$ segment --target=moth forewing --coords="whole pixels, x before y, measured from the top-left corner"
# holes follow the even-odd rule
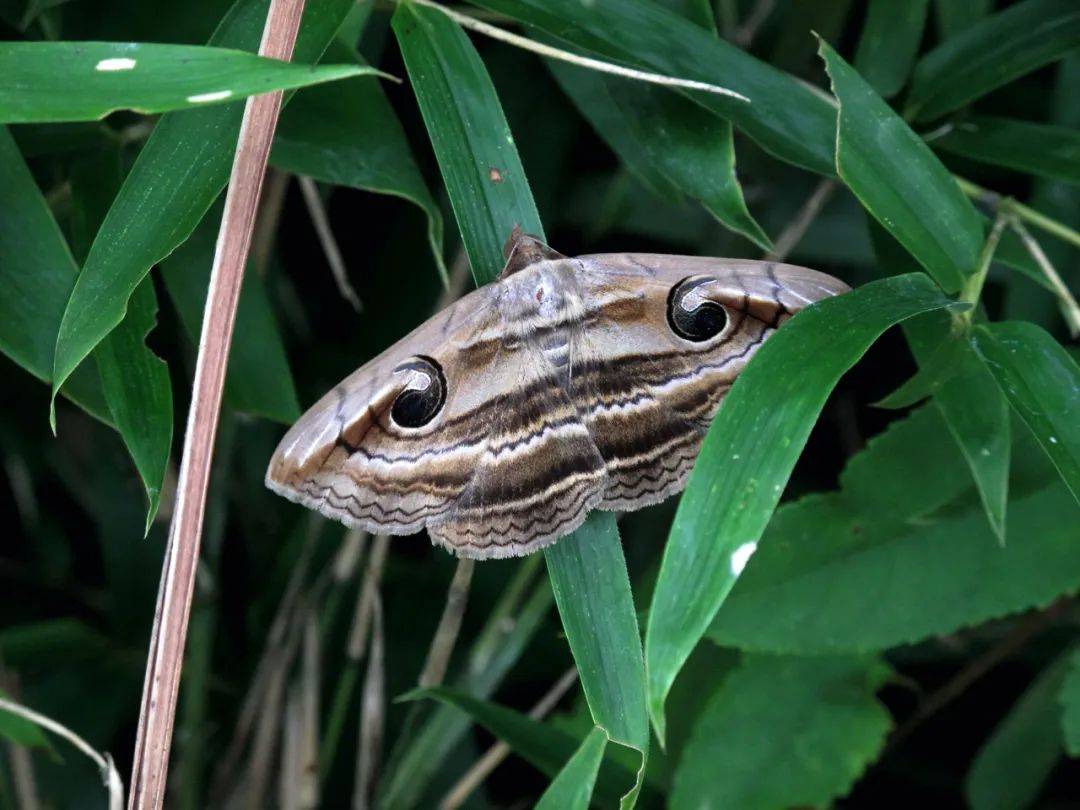
[[[508,244],[509,264],[497,282],[472,293],[435,316],[347,378],[304,415],[283,439],[270,463],[266,483],[276,492],[343,522],[374,532],[408,535],[426,526],[433,541],[459,555],[483,559],[528,554],[572,532],[592,508],[627,511],[660,501],[683,488],[709,424],[728,388],[759,346],[790,316],[813,302],[848,289],[840,280],[806,268],[774,263],[651,254],[618,253],[567,258],[520,234]]]

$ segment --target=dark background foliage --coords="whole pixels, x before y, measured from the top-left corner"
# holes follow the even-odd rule
[[[430,806],[496,739],[435,701],[393,702],[415,686],[445,604],[456,562],[420,536],[391,541],[380,590],[385,686],[372,684],[369,649],[350,654],[356,606],[374,554],[373,540],[353,538],[357,558],[342,561],[344,530],[271,495],[262,485],[266,463],[297,400],[304,408],[357,366],[428,317],[443,288],[431,241],[453,277],[467,267],[435,155],[409,82],[380,84],[402,134],[382,132],[389,152],[358,158],[343,147],[316,168],[305,164],[321,104],[365,103],[341,89],[367,87],[375,79],[358,78],[300,91],[283,117],[250,268],[273,318],[237,332],[251,378],[231,379],[220,434],[174,747],[171,806],[219,805],[226,796],[279,800],[277,777],[291,754],[288,730],[312,731],[297,719],[302,695],[316,688],[321,806],[343,806],[352,798],[366,692],[386,707],[378,797],[387,806]],[[924,557],[898,556],[875,572],[844,572],[850,589],[887,589],[892,575],[925,567],[929,605],[914,575],[897,613],[924,608],[926,631],[838,644],[827,664],[828,642],[819,643],[808,666],[790,639],[755,643],[753,588],[737,589],[680,676],[668,702],[668,751],[653,744],[644,803],[687,804],[710,791],[709,779],[679,758],[694,745],[724,779],[749,786],[735,806],[776,806],[765,786],[817,747],[823,754],[824,787],[807,774],[794,777],[788,803],[870,806],[933,801],[945,805],[1072,807],[1080,793],[1080,775],[1061,719],[1080,704],[1080,682],[1066,661],[1076,637],[1079,572],[996,599],[997,581],[981,583],[949,569],[968,558],[928,546]],[[3,692],[72,728],[129,772],[142,677],[194,359],[188,299],[198,313],[201,290],[182,287],[208,268],[221,207],[215,206],[192,238],[150,275],[159,308],[147,345],[168,363],[174,431],[160,509],[145,538],[146,493],[120,435],[68,401],[58,399],[56,438],[48,428],[49,389],[16,361],[0,355],[0,586],[0,662]],[[760,258],[762,247],[721,225],[685,179],[708,175],[720,153],[707,144],[674,155],[683,179],[619,156],[571,99],[544,61],[515,47],[471,35],[498,92],[551,246],[566,254],[632,250]],[[491,675],[484,698],[525,713],[574,664],[539,562],[492,561],[477,566],[447,682],[461,689]],[[1076,188],[1080,55],[1070,52],[951,112],[912,126],[933,144],[935,127],[991,115],[1070,128],[1073,152],[1047,157],[1054,180],[995,160],[973,160],[974,147],[958,142],[935,150],[947,169],[985,188],[1030,204],[1070,229],[1080,228],[1080,195]],[[95,124],[15,124],[8,128],[80,264],[120,181],[146,140],[153,118],[122,110]],[[841,479],[846,464],[891,425],[940,417],[873,407],[919,368],[899,327],[886,333],[833,391],[787,486],[784,502],[839,489],[857,502],[855,475]],[[856,59],[869,18],[865,2],[721,1],[714,10],[721,36],[825,91],[830,85],[812,30],[863,72],[886,57]],[[2,0],[0,32],[9,41],[51,39],[204,44],[231,3],[215,0],[187,3]],[[895,271],[880,256],[885,234],[840,183],[794,244],[787,259],[837,275],[855,287]],[[799,217],[821,178],[773,157],[735,127],[738,178],[750,212],[773,242]],[[31,773],[44,806],[101,806],[97,769],[59,741],[44,742],[0,717],[0,733],[32,746]],[[1023,260],[994,262],[981,302],[988,320],[1027,319],[1076,351],[1052,294],[1014,267]],[[619,525],[642,627],[676,501],[624,517]],[[959,452],[938,422],[925,429],[944,443],[922,460],[963,480],[959,498],[896,518],[913,535],[966,511],[985,522]],[[529,754],[509,757],[470,798],[471,806],[520,806],[537,800],[551,779]],[[389,22],[395,8],[377,4],[329,62],[347,62],[352,43],[367,63],[397,77],[409,76]],[[922,54],[1012,3],[938,1],[915,45]],[[313,175],[362,313],[341,294],[323,252],[295,173]],[[1019,498],[1053,476],[1023,424],[1013,417],[1013,492]],[[406,143],[433,201],[379,193],[378,163],[395,163]],[[781,508],[762,541],[815,543],[813,500]],[[572,687],[546,725],[580,741],[592,725],[581,691]],[[14,742],[0,769],[0,804],[14,807],[27,796]],[[1076,249],[1037,232],[1065,281],[1076,289]],[[433,717],[461,730],[433,734],[454,744],[439,755],[421,746]],[[603,771],[594,800],[606,806],[628,786]],[[492,638],[521,642],[502,665],[483,657]],[[1074,528],[1060,542],[1080,543],[1076,506],[1065,498],[1056,517]],[[293,385],[256,376],[279,363],[281,341]],[[242,706],[255,690],[254,737],[242,737]],[[870,526],[890,520],[872,502],[859,516]],[[1006,544],[1024,544],[1025,526],[1013,521]],[[996,548],[996,540],[981,521],[971,535]],[[863,468],[871,478],[892,466],[888,457]],[[950,625],[953,603],[979,604]],[[426,761],[432,772],[415,775],[404,763]],[[693,15],[710,5],[668,2]],[[526,597],[500,607],[518,583]],[[789,711],[771,718],[770,703]]]

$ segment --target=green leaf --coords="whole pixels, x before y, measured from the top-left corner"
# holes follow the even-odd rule
[[[975,344],[1011,404],[1031,430],[1057,469],[1066,485],[1076,499],[1080,501],[1080,405],[1080,367],[1050,335],[1034,324],[1023,322],[1006,322],[975,326],[974,334]]]
[[[892,720],[874,694],[891,675],[889,667],[877,659],[843,658],[804,658],[750,655],[722,683],[702,711],[675,773],[671,802],[673,810],[706,806],[739,808],[825,807],[846,793],[880,751]]]
[[[1041,787],[1062,754],[1062,743],[1058,697],[1065,674],[1069,656],[1063,655],[1043,671],[1015,704],[978,753],[966,778],[965,789],[966,798],[973,810],[1019,810],[1032,806],[1038,797]]]
[[[1080,757],[1080,651],[1076,651],[1070,657],[1067,669],[1059,693],[1059,700],[1062,710],[1061,719],[1065,749],[1070,757]]]
[[[944,134],[934,137],[929,141],[934,148],[961,155],[969,159],[1005,167],[1051,179],[1080,185],[1080,134],[1071,128],[998,117],[979,116],[951,125]]]
[[[153,265],[165,258],[191,234],[227,181],[242,115],[242,105],[225,105],[162,116],[140,152],[95,239],[64,312],[57,337],[53,367],[53,393],[96,346],[123,318],[129,297]],[[351,6],[351,0],[328,0],[307,5],[297,39],[294,58],[298,63],[317,60]],[[213,45],[255,50],[259,42],[269,0],[238,0],[211,39]]]
[[[707,435],[675,517],[665,551],[648,621],[645,646],[651,717],[662,739],[664,700],[681,667],[709,625],[757,545],[817,417],[836,382],[887,328],[915,315],[950,305],[925,276],[913,274],[877,281],[842,296],[822,301],[799,313],[763,345],[733,385]]]
[[[989,14],[994,4],[993,0],[935,0],[935,16],[940,40],[945,41],[967,29]]]
[[[905,118],[921,121],[931,120],[957,109],[1016,78],[1058,59],[1080,44],[1080,6],[1073,0],[1025,0],[981,20],[924,55],[916,66],[906,104]]]
[[[230,352],[225,388],[226,401],[232,408],[283,423],[291,423],[300,416],[300,407],[281,336],[261,278],[249,269],[245,275],[237,309],[235,330]],[[199,225],[189,239],[160,265],[161,275],[168,293],[192,342],[198,344],[221,212],[220,206],[215,206]]]
[[[991,527],[1001,543],[1006,539],[1006,506],[1008,498],[1008,478],[1010,459],[1010,422],[1008,405],[987,367],[968,341],[964,341],[955,374],[941,386],[934,396],[934,404],[944,413],[949,431],[960,448],[969,466]]]
[[[0,42],[0,74],[6,77],[0,88],[0,123],[58,122],[96,120],[122,108],[149,114],[202,107],[237,100],[269,91],[293,88],[374,72],[356,65],[312,66],[264,58],[243,51],[215,47],[136,43],[66,42]]]
[[[925,361],[921,361],[917,372],[894,391],[874,404],[877,407],[888,409],[905,409],[933,395],[950,379],[957,373],[957,368],[965,350],[965,343],[959,339],[955,339],[951,338],[942,342],[925,355]]]
[[[17,745],[33,748],[43,748],[52,749],[49,741],[42,728],[32,721],[17,714],[7,711],[0,707],[0,739],[5,739]],[[12,701],[11,696],[0,688],[0,698],[5,700]]]
[[[819,48],[840,105],[835,159],[840,176],[867,209],[925,268],[947,292],[957,292],[965,279],[977,270],[984,237],[978,214],[944,166],[924,143],[824,40]]]
[[[167,364],[146,347],[145,339],[155,326],[158,307],[152,281],[146,278],[136,290],[125,318],[96,348],[94,357],[109,411],[140,476],[149,503],[143,533],[148,533],[157,511],[170,451],[174,420],[171,385]],[[102,221],[123,181],[122,152],[116,144],[108,143],[97,152],[76,161],[70,175],[72,206],[72,246],[77,257],[83,260]]]
[[[925,25],[929,0],[870,0],[866,19],[855,55],[855,68],[868,84],[883,98],[890,98],[902,88],[907,79],[915,60]]]
[[[709,110],[729,120],[768,151],[783,160],[825,175],[834,174],[835,116],[830,104],[819,92],[790,75],[760,61],[668,9],[647,0],[608,0],[586,4],[576,0],[476,0],[475,5],[504,14],[557,38],[605,57],[668,76],[702,81],[728,88],[750,99],[749,103],[716,94],[691,91],[686,95]]]
[[[271,164],[285,171],[310,176],[322,182],[400,197],[420,207],[428,219],[428,237],[437,267],[445,280],[446,270],[443,260],[443,225],[442,214],[422,178],[401,125],[378,80],[372,77],[361,77],[330,85],[318,86],[300,90],[283,113],[278,125],[270,158]],[[336,40],[327,50],[324,59],[342,62],[359,59],[351,49]]]
[[[771,241],[748,211],[735,170],[735,156],[731,124],[674,92],[640,82],[612,77],[549,59],[548,67],[580,112],[619,156],[629,169],[654,190],[678,202],[683,193],[698,201],[722,224],[766,250],[771,248]]]
[[[477,699],[445,686],[414,690],[402,696],[399,700],[436,699],[465,713],[550,778],[555,778],[565,763],[574,756],[580,742],[567,732],[537,721],[510,709]],[[601,767],[596,784],[596,799],[609,806],[618,802],[620,794],[633,775],[609,756]]]
[[[502,110],[484,65],[461,28],[439,11],[404,3],[398,7],[391,22],[433,144],[476,283],[490,282],[503,264],[501,245],[515,225],[543,239],[542,225]],[[610,739],[638,750],[642,761],[634,787],[623,798],[622,805],[633,805],[641,788],[647,755],[648,729],[644,706],[644,677],[635,612],[614,516],[607,514],[593,514],[582,527],[545,551],[548,571],[594,721],[604,727]],[[499,179],[493,180],[492,167],[498,169]]]
[[[1049,602],[1080,587],[1080,548],[1074,538],[1080,512],[1030,439],[1020,435],[1014,450],[1014,469],[1013,498],[1009,506],[1009,542],[1001,547],[987,524],[981,506],[970,493],[970,479],[937,408],[924,407],[871,441],[866,450],[852,458],[842,475],[840,492],[807,496],[778,510],[750,566],[716,616],[708,634],[715,642],[743,649],[813,655],[886,649],[945,634]]]
[[[607,730],[611,740],[645,752],[648,744],[648,725],[639,630],[620,540],[613,514],[596,512],[571,536],[549,547],[546,552],[549,574],[565,632],[576,662],[594,721]]]
[[[77,269],[68,245],[7,127],[0,127],[0,286],[5,291],[0,297],[0,351],[39,380],[49,383],[52,377],[52,352],[65,305],[75,283]],[[72,378],[61,392],[100,421],[112,423],[95,370],[90,368]]]
[[[514,142],[486,69],[465,34],[441,12],[404,3],[395,12],[392,23],[439,165],[477,284],[491,281],[503,267],[502,245],[515,225],[534,235],[541,235],[538,214]]]
[[[145,336],[156,326],[157,304],[151,279],[147,278],[136,289],[130,300],[126,318],[96,347],[95,356],[102,385],[113,419],[137,468],[149,502],[145,528],[147,533],[157,511],[171,445],[173,426],[173,402],[167,364],[155,355],[145,344]]]
[[[589,806],[597,776],[608,740],[607,736],[602,728],[596,727],[588,735],[577,750],[549,786],[534,807],[538,810],[586,810]]]

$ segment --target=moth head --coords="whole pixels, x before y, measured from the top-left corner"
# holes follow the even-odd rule
[[[446,401],[447,387],[445,375],[439,363],[431,357],[418,355],[398,365],[393,372],[395,380],[404,381],[404,385],[392,400],[389,409],[390,425],[402,431],[410,431],[422,428],[430,423],[440,414]]]

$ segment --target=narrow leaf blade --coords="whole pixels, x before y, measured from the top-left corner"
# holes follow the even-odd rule
[[[950,302],[939,294],[927,277],[913,274],[874,282],[850,293],[814,305],[801,312],[764,344],[730,390],[707,436],[678,509],[665,551],[648,621],[645,646],[646,670],[649,676],[649,706],[654,725],[662,735],[664,701],[682,665],[700,639],[754,550],[776,505],[792,469],[829,394],[840,377],[888,327],[920,313],[948,306]]]

